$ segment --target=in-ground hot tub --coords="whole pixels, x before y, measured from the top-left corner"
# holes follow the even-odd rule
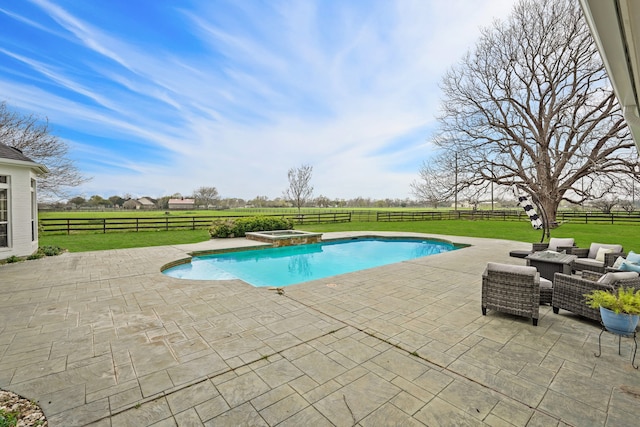
[[[289,246],[304,244],[317,243],[322,240],[322,233],[317,233],[294,230],[275,230],[273,231],[251,232],[247,232],[244,236],[248,239],[267,243],[271,243],[274,247]]]

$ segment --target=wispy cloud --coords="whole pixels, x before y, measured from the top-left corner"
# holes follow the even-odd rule
[[[158,196],[180,192],[185,194],[202,185],[216,186],[225,197],[279,196],[286,186],[286,171],[305,162],[314,166],[313,183],[317,193],[332,197],[405,198],[422,160],[429,155],[429,140],[439,102],[438,82],[443,72],[457,61],[480,33],[478,27],[508,14],[512,1],[351,1],[201,2],[181,3],[153,2],[142,5],[125,2],[56,3],[46,0],[12,3],[0,9],[0,25],[7,29],[0,36],[0,97],[16,108],[48,116],[57,133],[72,145],[72,154],[83,171],[94,179],[80,190],[87,195],[125,194]]]

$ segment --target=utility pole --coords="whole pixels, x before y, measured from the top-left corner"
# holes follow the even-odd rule
[[[494,210],[494,182],[492,179],[491,184],[491,207],[492,213]],[[492,178],[494,178],[493,167],[493,162],[491,165],[491,172]]]
[[[455,178],[454,199],[454,209],[457,213],[458,199],[458,189],[457,191],[458,185],[458,155],[456,151],[455,156]]]

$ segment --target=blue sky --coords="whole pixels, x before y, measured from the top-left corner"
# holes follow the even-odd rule
[[[505,19],[512,7],[512,0],[290,0],[193,0],[132,0],[80,1],[18,0],[0,3],[0,98],[16,110],[48,117],[55,134],[66,141],[80,171],[93,179],[75,191],[81,195],[125,195],[158,197],[175,193],[187,195],[200,186],[215,186],[222,197],[279,197],[287,187],[287,169],[305,164],[313,165],[314,194],[335,198],[371,197],[375,199],[411,197],[409,185],[432,150],[428,142],[433,131],[441,95],[438,86],[441,77],[475,42],[482,26],[489,26],[494,18]]]

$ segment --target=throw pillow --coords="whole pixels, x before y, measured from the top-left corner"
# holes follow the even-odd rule
[[[614,252],[613,251],[613,249],[601,248],[603,247],[599,248],[597,254],[595,258],[596,261],[604,262],[605,260],[605,254]]]
[[[624,262],[623,262],[620,267],[619,269],[622,271],[632,271],[639,272],[640,274],[640,264],[629,262],[628,260]]]
[[[619,256],[614,263],[612,267],[612,268],[616,269],[620,269],[621,265],[625,262],[625,258]]]
[[[627,256],[627,261],[637,264],[640,264],[640,254],[638,254],[633,251],[629,251],[629,252]]]

